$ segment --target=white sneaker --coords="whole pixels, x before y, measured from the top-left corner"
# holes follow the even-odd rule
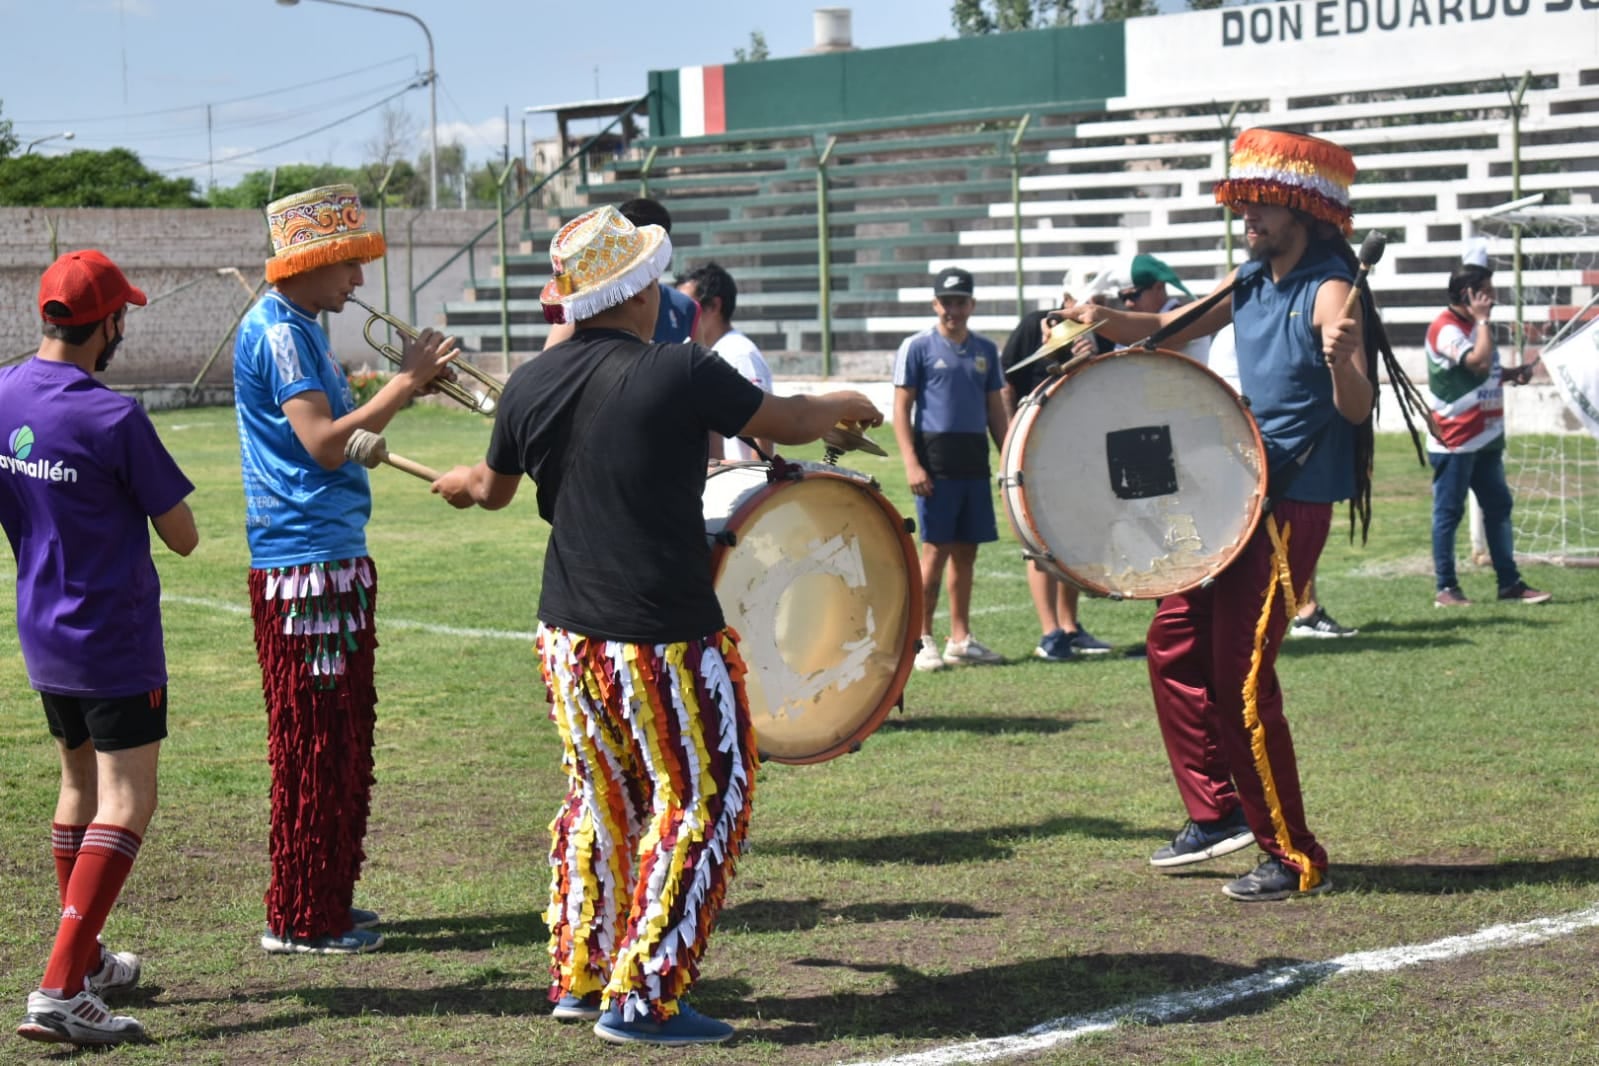
[[[84,977],[84,988],[100,997],[116,994],[130,990],[138,984],[141,976],[142,964],[139,956],[129,952],[112,952],[101,945],[99,970]]]
[[[975,664],[1001,664],[1005,662],[1004,657],[983,645],[969,634],[966,640],[958,643],[952,639],[946,643],[942,658],[944,663],[952,665]]]
[[[57,999],[39,991],[31,992],[27,1000],[27,1015],[15,1031],[24,1038],[47,1043],[66,1043],[83,1046],[113,1045],[146,1039],[142,1024],[130,1017],[113,1015],[98,996],[86,989],[70,999]]]
[[[936,643],[931,635],[923,635],[920,640],[920,645],[914,660],[914,668],[920,671],[935,671],[943,669],[946,663],[939,653]]]

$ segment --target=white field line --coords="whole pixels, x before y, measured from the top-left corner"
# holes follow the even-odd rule
[[[493,639],[512,640],[530,644],[535,640],[535,633],[509,630],[458,627],[402,618],[395,618],[385,615],[381,621],[381,627],[387,629],[417,630],[437,635],[475,639]],[[243,604],[184,596],[163,594],[162,602],[246,616],[250,615],[250,609]]]
[[[1536,944],[1599,925],[1598,904],[1564,916],[1493,926],[1468,934],[1448,937],[1428,943],[1347,954],[1324,962],[1309,962],[1265,971],[1207,988],[1152,997],[1095,1013],[1047,1021],[1019,1035],[958,1044],[891,1058],[858,1063],[853,1066],[953,1066],[957,1064],[987,1062],[1042,1051],[1092,1033],[1114,1030],[1126,1020],[1145,1025],[1168,1023],[1345,973],[1388,972],[1427,962],[1454,959],[1484,951]]]

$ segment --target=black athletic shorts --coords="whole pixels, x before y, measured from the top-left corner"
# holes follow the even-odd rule
[[[164,686],[151,692],[119,697],[77,697],[45,692],[40,694],[51,735],[63,741],[69,750],[75,750],[91,738],[97,751],[112,751],[132,749],[165,739],[167,735],[167,690]]]

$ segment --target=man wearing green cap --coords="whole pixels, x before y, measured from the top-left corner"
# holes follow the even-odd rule
[[[1126,310],[1155,314],[1160,314],[1191,302],[1194,296],[1168,264],[1153,255],[1142,253],[1116,262],[1090,282],[1090,297],[1097,295],[1113,296],[1119,299]],[[1203,364],[1208,362],[1210,337],[1199,337],[1173,349]],[[1181,297],[1173,293],[1167,287],[1173,287],[1181,292]]]

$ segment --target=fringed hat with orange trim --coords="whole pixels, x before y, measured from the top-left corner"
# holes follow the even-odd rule
[[[1229,177],[1215,185],[1215,202],[1228,205],[1255,203],[1283,206],[1300,211],[1338,228],[1346,237],[1354,232],[1349,189],[1357,170],[1351,152],[1337,145],[1313,136],[1291,131],[1254,127],[1241,132],[1233,146]]]
[[[271,284],[334,263],[354,261],[365,263],[384,257],[387,245],[382,234],[367,227],[365,213],[354,185],[340,184],[312,189],[273,201],[266,208],[274,255],[266,263],[266,277]]]
[[[582,321],[626,301],[656,282],[672,258],[672,245],[661,225],[636,226],[612,206],[604,206],[582,214],[562,227],[551,241],[549,251],[554,275],[540,294],[547,322]]]

